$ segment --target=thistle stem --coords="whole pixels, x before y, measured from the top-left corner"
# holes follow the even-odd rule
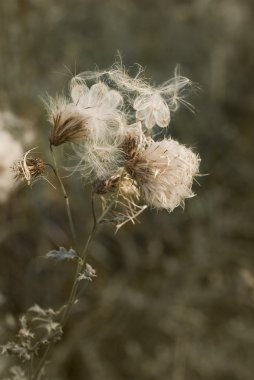
[[[81,254],[78,255],[80,259],[77,264],[76,269],[74,280],[69,298],[67,305],[62,317],[61,322],[62,327],[64,326],[69,315],[71,308],[75,301],[76,296],[78,289],[78,276],[80,272],[84,269],[86,255],[91,241],[95,233],[97,226],[97,221],[94,206],[94,195],[92,192],[92,212],[94,223],[91,231],[88,237],[83,250]]]
[[[71,308],[74,304],[78,289],[78,276],[80,272],[84,269],[86,262],[86,257],[89,246],[91,242],[96,231],[97,227],[103,219],[113,206],[114,205],[114,201],[111,202],[98,219],[98,221],[96,218],[94,206],[94,194],[92,194],[92,212],[94,220],[94,224],[85,244],[84,248],[81,254],[79,255],[80,259],[77,264],[75,275],[71,291],[67,305],[61,320],[61,324],[63,328],[68,318]]]
[[[72,216],[70,205],[69,198],[66,191],[64,184],[59,174],[59,172],[57,164],[52,145],[50,145],[50,150],[52,157],[54,165],[55,166],[50,165],[50,166],[54,172],[58,181],[65,200],[66,205],[66,209],[68,218],[69,226],[73,242],[74,246],[74,247],[77,251],[78,246],[76,234]]]

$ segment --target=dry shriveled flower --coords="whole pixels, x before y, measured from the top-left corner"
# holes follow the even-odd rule
[[[137,182],[141,192],[145,200],[150,206],[160,209],[165,209],[172,211],[179,205],[184,205],[184,200],[194,195],[191,188],[195,176],[198,175],[200,160],[198,156],[189,149],[172,139],[156,142],[150,141],[148,147],[139,152],[135,157],[126,164],[126,169]]]
[[[30,154],[32,150],[36,149],[37,148],[33,148],[26,152],[21,160],[17,161],[13,167],[15,174],[16,179],[20,179],[26,181],[29,186],[31,185],[33,181],[44,175],[45,171],[45,165],[44,161],[40,158],[32,156]]]
[[[109,207],[110,211],[106,220],[105,221],[113,223],[116,227],[116,232],[125,224],[130,221],[134,224],[137,220],[137,218],[148,206],[139,204],[140,194],[136,181],[128,175],[122,167],[118,174],[114,175],[106,180],[100,179],[96,180],[93,185],[94,191],[95,192],[100,195],[102,203],[103,210],[105,210]],[[112,207],[108,206],[113,203],[113,207]]]

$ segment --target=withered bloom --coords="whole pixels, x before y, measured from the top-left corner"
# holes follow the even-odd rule
[[[29,186],[31,185],[33,181],[39,177],[42,177],[45,172],[45,165],[44,161],[40,158],[36,157],[30,155],[31,150],[27,151],[22,159],[16,162],[14,166],[15,175],[16,179],[20,179],[26,181]]]
[[[60,97],[56,99],[50,99],[47,108],[48,108],[49,120],[52,125],[52,130],[49,137],[50,144],[56,146],[60,145],[67,142],[74,142],[86,137],[88,136],[87,125],[88,119],[86,115],[81,111],[72,103],[67,103],[67,99]]]
[[[105,191],[100,193],[103,207],[105,210],[111,202],[114,201],[114,206],[109,213],[107,220],[116,225],[116,231],[117,231],[128,222],[131,221],[134,225],[137,220],[137,217],[148,207],[145,205],[139,204],[140,197],[140,193],[136,183],[124,170],[120,175],[112,176],[110,180],[105,184],[109,187],[100,188]]]
[[[116,190],[118,188],[120,181],[121,180],[120,175],[114,175],[107,178],[98,178],[94,181],[92,185],[93,189],[93,192],[100,195],[108,193],[108,192]]]

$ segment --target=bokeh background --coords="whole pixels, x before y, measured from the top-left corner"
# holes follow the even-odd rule
[[[182,143],[193,147],[202,157],[201,172],[208,175],[199,178],[199,185],[195,185],[196,197],[186,202],[185,210],[178,209],[174,213],[147,211],[140,218],[140,224],[126,226],[115,236],[113,227],[102,227],[90,249],[90,262],[97,270],[98,278],[85,289],[68,323],[65,336],[52,353],[49,378],[60,380],[121,380],[252,380],[254,375],[254,237],[253,228],[254,206],[254,148],[254,96],[253,83],[254,53],[254,4],[252,0],[60,0],[1,0],[0,5],[0,127],[7,129],[25,147],[39,145],[42,153],[47,146],[48,125],[41,97],[65,90],[71,73],[112,65],[118,50],[127,68],[137,62],[146,68],[146,75],[158,84],[173,76],[175,64],[181,64],[181,73],[200,85],[200,89],[188,98],[197,109],[194,115],[183,107],[176,113],[170,126],[171,135]],[[0,344],[12,338],[17,330],[16,318],[30,306],[36,303],[44,307],[58,307],[65,301],[69,291],[74,268],[71,263],[57,265],[42,258],[47,251],[58,246],[69,246],[68,228],[63,199],[47,183],[37,182],[33,188],[13,187],[9,193],[0,197],[0,322]],[[92,224],[88,192],[79,178],[69,178],[68,183],[79,234],[85,238]],[[0,357],[0,376],[8,373],[9,359]]]

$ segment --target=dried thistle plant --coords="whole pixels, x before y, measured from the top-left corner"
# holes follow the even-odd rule
[[[51,128],[49,139],[49,146],[53,162],[47,163],[33,154],[31,149],[14,165],[16,178],[25,181],[29,186],[38,178],[46,178],[46,168],[51,168],[56,178],[65,201],[71,236],[70,243],[73,248],[68,249],[61,247],[46,254],[46,258],[58,261],[71,260],[76,263],[76,271],[67,303],[58,311],[46,310],[37,306],[31,307],[20,320],[21,327],[18,333],[16,341],[10,342],[2,347],[2,353],[15,355],[22,361],[29,362],[28,371],[20,367],[11,370],[13,380],[17,377],[30,380],[42,379],[45,374],[45,365],[52,347],[62,336],[66,322],[75,303],[81,280],[92,281],[96,276],[96,271],[86,262],[90,243],[99,225],[108,222],[115,224],[117,231],[128,222],[136,223],[138,217],[148,206],[158,209],[164,209],[170,212],[179,206],[183,206],[186,199],[193,196],[192,184],[199,171],[200,157],[190,149],[171,138],[156,141],[154,127],[167,128],[170,122],[171,113],[176,111],[181,103],[191,108],[190,104],[185,100],[186,92],[191,86],[189,79],[181,76],[177,67],[174,78],[157,87],[152,86],[142,78],[141,68],[133,79],[121,65],[114,65],[111,69],[100,72],[84,72],[71,79],[68,97],[49,98],[46,106]],[[54,153],[54,148],[63,144],[69,145],[72,152],[72,162],[69,166],[71,171],[80,174],[91,187],[92,193],[91,199],[94,224],[82,250],[76,235],[69,199],[60,171],[67,165],[58,165]],[[101,203],[101,214],[97,216],[95,205],[97,201]]]

